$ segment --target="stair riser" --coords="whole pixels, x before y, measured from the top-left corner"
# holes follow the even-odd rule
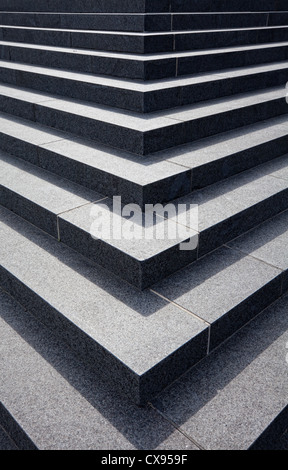
[[[208,116],[183,122],[171,119],[171,125],[162,128],[144,132],[94,119],[47,107],[41,103],[37,104],[2,95],[0,99],[0,111],[10,114],[13,109],[13,115],[43,124],[50,127],[96,141],[106,145],[140,155],[145,155],[194,141],[206,137],[247,125],[287,113],[287,104],[285,98],[280,98],[234,110],[224,110],[216,115]]]
[[[148,92],[144,92],[124,89],[102,85],[100,83],[96,85],[83,81],[46,75],[34,72],[17,70],[3,67],[0,66],[0,79],[2,83],[9,83],[9,84],[77,99],[96,103],[142,113],[147,113],[195,103],[211,99],[215,99],[237,93],[245,92],[277,86],[280,86],[286,83],[288,76],[288,69],[269,71],[256,74],[233,78],[233,77],[223,79],[219,78],[212,81],[196,84],[181,86],[164,90],[159,90]]]
[[[121,57],[117,58],[101,56],[92,56],[82,53],[73,53],[51,50],[45,50],[0,44],[0,59],[3,60],[47,67],[52,67],[58,69],[65,69],[77,72],[101,74],[115,77],[145,80],[151,80],[179,76],[183,76],[191,74],[259,64],[273,62],[288,60],[288,46],[272,46],[268,48],[239,51],[223,53],[216,53],[204,55],[165,58],[141,60]]]
[[[210,0],[204,0],[200,2],[196,0],[134,0],[132,4],[130,0],[100,0],[95,2],[94,0],[73,0],[62,2],[60,7],[58,0],[37,0],[37,11],[52,12],[74,12],[117,13],[128,12],[133,13],[156,12],[188,12],[231,11],[285,11],[287,4],[286,0],[276,0],[272,2],[269,0],[261,0],[255,3],[255,0],[242,0],[239,6],[239,1],[233,0],[226,0],[217,2]],[[35,11],[35,2],[32,0],[1,0],[0,5],[0,10],[7,11],[14,11],[19,12],[24,11],[31,12]]]
[[[241,2],[234,0],[195,0],[171,0],[171,11],[176,12],[242,12],[252,12],[275,11],[283,11],[287,10],[287,4],[285,0],[276,0],[272,2],[271,0],[260,0],[256,3],[255,0],[241,0]]]
[[[236,31],[202,32],[192,33],[175,34],[148,35],[144,36],[107,33],[85,32],[78,32],[29,29],[6,28],[3,26],[0,30],[0,40],[4,41],[13,42],[37,44],[52,46],[105,51],[143,54],[148,53],[184,51],[221,47],[246,45],[286,41],[288,37],[288,27],[273,29],[263,29]]]
[[[96,30],[101,31],[151,32],[160,31],[202,30],[213,29],[222,29],[277,26],[283,26],[288,24],[288,13],[283,12],[281,13],[274,12],[268,13],[240,13],[228,14],[230,13],[196,14],[177,14],[139,15],[120,14],[116,15],[102,14],[81,14],[73,13],[69,14],[53,13],[8,13],[0,12],[0,24],[28,27],[70,29]]]
[[[114,34],[90,32],[80,32],[31,30],[8,28],[2,27],[0,30],[0,39],[6,41],[27,43],[61,47],[68,47],[82,49],[123,52],[126,53],[137,53],[142,54],[156,52],[168,52],[173,51],[173,34],[148,36],[136,35]]]
[[[145,108],[145,95],[141,92],[113,87],[107,86],[101,83],[94,85],[88,82],[59,77],[26,71],[7,69],[0,66],[0,78],[1,82],[35,90],[95,103],[137,112],[144,112]],[[152,107],[145,112],[156,110]]]
[[[29,437],[18,423],[16,419],[12,416],[2,403],[0,403],[0,425],[5,429],[7,433],[13,440],[17,446],[17,450],[31,450],[33,451],[38,450],[34,443],[32,441],[30,437]]]
[[[204,56],[184,57],[179,57],[177,65],[177,76],[184,76],[192,73],[201,72],[205,72],[236,67],[241,67],[259,64],[263,64],[286,60],[288,56],[287,51],[285,46],[276,46],[269,48],[222,53]]]
[[[287,450],[287,445],[285,445],[285,448],[279,447],[279,442],[284,433],[287,433],[288,411],[288,405],[283,410],[274,420],[268,427],[250,447],[248,450],[258,451],[269,450],[273,451],[276,450]]]
[[[0,13],[0,24],[29,27],[50,28],[69,29],[73,29],[119,31],[129,31],[142,32],[146,29],[150,30],[149,25],[152,22],[151,31],[157,27],[157,31],[170,29],[171,20],[169,15],[165,15],[154,17],[149,21],[150,16],[140,15],[131,15],[127,14],[123,15],[87,14],[78,14],[74,13],[70,14],[24,13],[26,14],[16,13]],[[156,18],[159,23],[159,28],[156,22]],[[145,22],[148,25],[145,27]]]
[[[32,0],[12,0],[1,0],[0,5],[0,10],[22,12],[20,11],[34,12],[35,10],[38,12],[57,12],[102,13],[136,13],[155,12],[168,12],[170,7],[170,0],[144,0],[134,0],[132,4],[130,0],[80,0],[63,1],[60,5],[58,0],[38,0],[36,9],[35,4]]]
[[[225,31],[207,32],[179,34],[175,35],[175,40],[174,51],[197,50],[208,48],[227,47],[244,45],[279,42],[287,40],[288,36],[288,30],[285,26],[284,28],[270,29],[261,29],[237,31]]]
[[[237,13],[231,14],[231,13],[191,14],[174,14],[172,18],[172,30],[178,31],[183,30],[222,29],[258,27],[276,26],[287,25],[288,21],[288,14],[284,12],[280,13],[271,12],[271,13],[247,12],[249,13]]]

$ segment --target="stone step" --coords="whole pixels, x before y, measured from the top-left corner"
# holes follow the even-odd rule
[[[153,208],[146,206],[144,214],[134,205],[123,206],[121,198],[105,199],[103,195],[80,187],[46,171],[2,152],[1,157],[1,204],[80,253],[140,289],[144,289],[225,243],[288,207],[287,155],[273,161],[272,168],[270,162],[217,184],[172,202],[170,206],[159,208],[153,220]],[[168,210],[168,218],[163,216]]]
[[[151,13],[155,12],[159,13],[166,12],[214,12],[265,11],[283,11],[287,10],[287,5],[286,0],[276,0],[272,2],[269,0],[260,0],[256,3],[255,0],[242,0],[240,6],[238,1],[234,0],[202,0],[200,4],[198,0],[135,0],[132,2],[128,0],[82,0],[80,5],[78,0],[73,0],[62,2],[58,0],[37,0],[37,12],[62,12],[119,13]],[[4,11],[31,12],[35,12],[35,2],[32,0],[0,0],[0,10]]]
[[[219,13],[180,13],[146,14],[136,13],[132,14],[78,13],[16,12],[0,12],[0,24],[28,27],[45,28],[75,29],[113,31],[136,31],[134,32],[195,30],[212,29],[225,29],[251,27],[283,26],[288,24],[288,12],[240,12],[229,13],[225,12]]]
[[[23,87],[27,87],[31,89],[96,103],[142,113],[148,113],[214,99],[238,93],[285,85],[287,79],[288,61],[264,65],[244,67],[209,73],[197,74],[182,78],[169,79],[153,82],[137,82],[130,80],[113,78],[104,76],[65,71],[49,68],[21,64],[4,61],[0,61],[0,82]]]
[[[195,230],[186,228],[172,221],[167,221],[162,214],[156,215],[153,223],[153,212],[150,221],[148,213],[142,215],[140,207],[130,223],[129,220],[133,214],[133,206],[127,207],[122,206],[120,197],[118,205],[116,200],[111,200],[98,193],[90,191],[53,175],[44,170],[8,155],[1,153],[1,204],[56,238],[74,247],[79,244],[79,251],[83,251],[80,244],[84,243],[90,259],[141,289],[170,273],[195,259],[196,255],[198,234]],[[189,252],[180,250],[180,245],[195,236],[195,245]],[[103,211],[103,220],[98,230],[97,218],[102,217]],[[131,238],[130,233],[135,233],[135,238]],[[69,216],[74,220],[70,225]]]
[[[6,209],[1,209],[1,236],[5,244],[1,242],[1,286],[38,319],[85,359],[86,366],[82,370],[93,369],[103,375],[115,392],[119,394],[119,388],[137,403],[144,403],[211,352],[225,340],[282,295],[287,287],[287,259],[285,269],[282,255],[282,269],[231,248],[223,247],[193,264],[193,272],[198,276],[187,275],[192,266],[172,276],[184,276],[186,284],[173,282],[171,278],[173,300],[167,300],[171,295],[168,290],[167,281],[141,293],[103,270],[55,240]],[[281,229],[281,237],[274,247],[270,232],[268,238],[277,257],[287,244],[287,212],[286,217],[286,230],[271,218],[272,234]],[[208,298],[212,308],[206,310],[199,299],[204,295],[207,302],[207,284],[212,296]],[[191,301],[185,308],[181,307],[187,297]],[[7,399],[10,394],[5,394],[5,406],[9,409]],[[15,376],[15,370],[9,365],[8,369]],[[11,348],[6,350],[12,360]],[[95,393],[94,389],[89,381],[91,393]],[[183,294],[176,297],[177,289]],[[30,338],[35,337],[33,329]],[[17,314],[19,320],[24,317]]]
[[[51,67],[63,70],[109,76],[114,77],[142,80],[156,80],[164,78],[174,78],[204,72],[224,70],[230,68],[245,67],[251,65],[264,64],[288,60],[288,42],[256,45],[236,46],[217,49],[207,49],[199,51],[194,51],[153,54],[133,54],[76,49],[0,41],[0,60],[47,67]]]
[[[173,449],[174,444],[187,449],[198,449],[192,443],[150,407],[140,408],[111,388],[99,374],[75,353],[57,335],[42,324],[11,297],[0,290],[1,310],[1,372],[6,381],[1,381],[0,396],[0,422],[5,429],[5,443],[1,438],[0,426],[0,450],[15,450],[17,445],[19,450],[99,450],[100,454],[103,449],[125,450],[130,457],[132,450],[147,449]]]
[[[288,418],[287,397],[287,361],[288,327],[287,318],[288,298],[287,294],[263,312],[221,346],[208,358],[190,371],[152,402],[155,410],[159,410],[169,421],[174,423],[176,428],[181,429],[184,435],[189,436],[205,450],[287,450],[287,422]]]
[[[146,156],[151,153],[188,143],[196,140],[288,113],[285,88],[280,87],[237,95],[231,97],[199,103],[193,105],[150,114],[139,114],[66,98],[60,98],[54,95],[6,85],[0,85],[0,110],[50,127],[99,142],[113,148],[124,150],[134,154]]]
[[[218,30],[165,32],[155,33],[154,32],[146,33],[79,30],[9,26],[0,25],[0,39],[1,41],[72,48],[97,50],[127,53],[146,54],[164,52],[199,50],[205,49],[226,47],[227,45],[236,46],[255,44],[277,43],[283,41],[287,41],[288,35],[288,26],[273,26],[265,27]]]
[[[1,149],[40,167],[83,186],[111,197],[118,194],[125,204],[136,203],[144,209],[145,204],[154,204],[167,201],[191,192],[191,170],[167,161],[163,158],[156,160],[148,157],[144,160],[139,156],[134,156],[125,152],[118,151],[101,146],[84,139],[78,139],[74,136],[57,131],[51,128],[7,115],[1,113],[1,134],[0,145]],[[53,143],[57,144],[53,148]]]
[[[0,114],[0,148],[4,151],[94,191],[97,191],[111,198],[115,195],[121,196],[124,204],[136,203],[144,210],[146,204],[162,204],[201,188],[288,153],[287,124],[286,116],[273,119],[205,139],[179,148],[166,151],[144,158],[106,148],[83,139],[77,139],[73,136],[60,132],[44,126],[4,114]]]
[[[108,449],[126,451],[132,459],[142,448],[159,451],[176,448],[193,458],[192,450],[204,449],[245,450],[280,450],[281,436],[287,424],[287,365],[282,356],[287,347],[287,295],[277,301],[204,360],[152,401],[151,405],[140,408],[130,403],[122,396],[116,393],[69,348],[58,340],[57,335],[42,324],[10,296],[1,290],[1,330],[2,334],[1,369],[6,379],[1,388],[2,424],[6,431],[4,441],[0,438],[1,450],[45,450],[99,450]]]

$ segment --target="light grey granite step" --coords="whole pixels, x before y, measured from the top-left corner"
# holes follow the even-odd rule
[[[130,203],[139,204],[143,209],[145,204],[169,201],[191,191],[191,171],[183,166],[168,162],[164,159],[156,160],[152,157],[144,159],[139,156],[133,156],[127,153],[108,149],[83,139],[75,139],[75,136],[60,132],[50,128],[7,115],[1,113],[1,135],[0,144],[2,149],[13,154],[18,157],[86,187],[112,197],[119,194],[125,204]],[[55,147],[49,147],[55,142]]]
[[[1,389],[2,410],[4,402],[10,413],[5,414],[5,427],[9,429],[21,450],[31,449],[31,443],[40,450],[100,450],[109,449],[130,451],[133,456],[133,450],[178,450],[187,452],[198,449],[245,450],[252,447],[263,450],[280,450],[281,436],[287,422],[286,370],[285,355],[287,339],[287,296],[278,301],[198,365],[189,371],[152,401],[152,406],[138,408],[114,391],[77,357],[70,349],[20,305],[7,294],[1,291],[1,329],[4,346],[1,367],[6,379]]]
[[[237,95],[212,101],[198,103],[190,106],[177,108],[167,111],[144,115],[65,98],[6,85],[0,85],[0,110],[33,121],[104,144],[111,148],[115,148],[127,151],[133,154],[145,156],[149,154],[197,140],[206,137],[288,113],[285,87],[280,87]]]
[[[102,371],[106,379],[117,392],[121,391],[138,403],[148,400],[152,394],[158,392],[185,370],[206,355],[208,343],[208,325],[203,321],[165,301],[148,290],[141,292],[110,274],[59,242],[5,209],[1,210],[2,218],[1,233],[1,261],[0,284],[42,322],[57,333],[66,342],[84,356],[88,367]]]
[[[1,354],[1,374],[5,379],[0,386],[0,418],[2,424],[9,433],[10,438],[0,431],[0,450],[15,450],[16,445],[11,438],[16,442],[19,450],[95,450],[101,451],[110,449],[131,452],[135,450],[153,449],[165,451],[174,449],[197,450],[195,445],[156,411],[150,407],[140,408],[114,390],[105,379],[88,365],[86,360],[82,360],[59,338],[11,297],[0,290]]]
[[[267,299],[266,295],[261,289],[257,290],[257,303],[251,303],[249,296],[250,289],[254,290],[261,277],[260,273],[253,275],[253,267],[244,267],[246,262],[253,260],[263,262],[267,269],[277,269],[281,271],[282,275],[280,283],[276,283],[268,295],[279,292],[284,293],[288,291],[288,260],[287,255],[288,227],[287,220],[288,214],[287,210],[261,224],[244,235],[218,250],[165,279],[152,287],[153,291],[161,295],[166,299],[204,319],[211,325],[210,338],[210,349],[215,348],[226,338],[265,307]],[[220,316],[219,312],[229,311],[229,315]],[[238,302],[245,296],[246,300]],[[235,255],[235,263],[231,261]],[[233,249],[233,255],[228,249]],[[229,256],[224,254],[228,250]]]
[[[252,45],[204,49],[200,51],[190,51],[155,54],[134,54],[98,51],[50,46],[0,41],[0,59],[8,61],[61,69],[79,72],[105,75],[130,79],[147,80],[155,80],[188,75],[203,72],[213,71],[258,64],[262,64],[288,60],[288,41],[269,44]]]
[[[243,92],[247,92],[285,84],[287,79],[288,61],[263,65],[244,67],[194,75],[175,78],[172,82],[170,78],[157,81],[143,82],[96,75],[65,71],[57,69],[15,63],[7,61],[0,61],[0,78],[1,82],[64,96],[138,112],[147,113],[208,100]]]
[[[193,269],[202,273],[197,283],[198,289],[206,289],[208,279],[212,286],[211,293],[222,299],[221,303],[213,303],[214,309],[209,318],[199,311],[195,313],[190,305],[183,308],[181,300],[174,296],[172,303],[162,297],[170,297],[157,286],[152,291],[146,290],[141,293],[100,268],[95,269],[95,265],[3,208],[2,217],[1,236],[6,243],[1,243],[1,285],[43,323],[58,334],[79,353],[84,354],[88,366],[106,374],[106,378],[116,390],[120,389],[136,402],[145,402],[206,355],[213,347],[217,338],[218,344],[252,318],[263,308],[280,296],[283,291],[284,271],[228,248],[222,248],[194,264]],[[216,273],[229,280],[221,286],[225,292],[223,298],[219,287],[215,290],[212,285],[220,280]],[[226,326],[221,332],[221,338],[215,334],[219,323]],[[187,283],[197,281],[193,275],[185,278]],[[245,305],[245,315],[238,314]],[[172,289],[176,296],[177,282]],[[231,294],[237,289],[237,296]],[[235,277],[239,280],[236,286]]]
[[[192,175],[192,190],[199,189],[265,162],[281,156],[287,153],[288,140],[287,139],[288,125],[286,116],[278,117],[252,125],[204,139],[182,147],[165,151],[165,156],[166,160],[191,169]]]
[[[287,314],[288,304],[288,295],[286,294],[262,313],[215,351],[204,361],[183,376],[153,402],[154,408],[192,439],[200,444],[204,450],[281,450],[281,436],[287,428],[288,411],[287,402],[287,366],[288,322]]]
[[[250,230],[248,233],[237,238],[233,242],[229,242],[228,246],[241,252],[274,266],[284,271],[288,269],[288,253],[285,244],[287,247],[288,237],[288,212],[286,211],[273,218],[274,219],[265,222],[255,229]],[[285,291],[288,289],[288,279],[286,275],[284,282]],[[280,169],[274,173],[274,175],[280,177],[283,173]],[[286,169],[286,176],[288,180],[288,174]]]
[[[201,256],[238,236],[237,231],[244,233],[262,222],[287,209],[288,184],[287,171],[288,162],[287,154],[270,162],[265,163],[253,169],[245,171],[224,181],[213,184],[174,201],[178,205],[183,204],[188,208],[192,203],[199,206],[198,228],[200,235],[199,239],[198,256]],[[186,224],[193,229],[193,219],[191,223]],[[278,192],[279,197],[275,196]]]
[[[90,142],[84,139],[76,139],[67,134],[5,114],[0,114],[0,148],[5,151],[27,161],[111,198],[116,195],[121,196],[123,204],[136,203],[144,209],[145,204],[164,203],[203,187],[280,156],[288,153],[287,124],[286,116],[277,118],[199,141],[194,143],[148,157],[134,156],[124,152],[108,150],[104,147]]]
[[[75,185],[28,163],[3,153],[1,157],[1,204],[80,253],[140,289],[144,289],[234,238],[284,210],[288,208],[288,183],[287,172],[288,164],[286,156],[274,160],[270,174],[266,167],[269,163],[231,178],[220,184],[214,185],[173,202],[165,208],[169,215],[165,218],[165,209],[157,212],[153,219],[149,220],[152,208],[146,206],[143,215],[140,207],[121,205],[121,198],[106,199],[98,193],[93,192]]]
[[[91,259],[96,263],[111,271],[141,289],[169,274],[190,262],[195,260],[197,252],[198,233],[193,229],[189,229],[175,222],[168,221],[161,216],[157,214],[151,222],[147,221],[148,214],[143,215],[138,208],[139,217],[131,219],[133,212],[133,206],[126,207],[126,217],[120,200],[118,207],[114,201],[106,199],[101,195],[64,180],[26,162],[2,153],[1,157],[1,204],[43,230]],[[181,251],[181,244],[186,242],[195,237],[194,246],[188,251]],[[103,219],[98,231],[97,220],[102,214],[104,209]],[[132,237],[128,237],[131,231]]]

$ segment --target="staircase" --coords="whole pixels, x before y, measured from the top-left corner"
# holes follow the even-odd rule
[[[81,448],[141,448],[170,448],[166,442],[180,449],[223,448],[269,448],[288,429],[286,352],[288,292],[288,106],[286,100],[288,76],[288,14],[286,0],[201,1],[191,0],[37,0],[0,0],[0,77],[1,255],[1,346],[0,421],[6,446],[28,449]],[[95,437],[103,423],[99,415],[107,416],[104,427],[108,439]],[[136,418],[121,418],[124,408]],[[142,423],[143,435],[139,436],[135,422]],[[75,429],[75,418],[83,433]]]

